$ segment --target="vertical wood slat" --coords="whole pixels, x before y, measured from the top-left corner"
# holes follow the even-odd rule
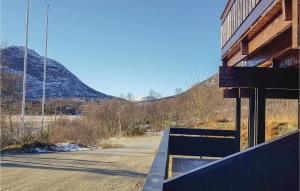
[[[222,46],[222,53],[221,51],[222,57],[223,57],[234,44],[246,31],[260,16],[261,15],[276,1],[274,0],[261,0],[257,2],[253,3],[254,5],[252,6],[252,2],[251,0],[247,0],[245,4],[245,17],[242,23],[237,28],[235,31],[229,31],[229,33],[224,40]],[[227,27],[231,28],[232,24],[231,19],[232,8],[228,13],[227,17],[226,17],[225,21],[228,19],[230,23],[225,22],[221,25],[230,25]],[[250,8],[250,4],[251,2],[251,6]]]
[[[222,47],[227,43],[237,30],[243,22],[256,6],[259,2],[261,0],[234,0],[227,6],[231,6],[224,19],[224,21],[222,17],[222,26],[221,39],[222,39],[221,43]]]

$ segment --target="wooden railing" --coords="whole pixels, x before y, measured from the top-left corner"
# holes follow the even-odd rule
[[[217,161],[211,163],[165,181],[163,185],[163,191],[191,191],[195,190],[208,191],[231,190],[232,191],[264,191],[268,190],[277,191],[298,191],[299,187],[299,130],[295,132],[266,143],[261,144],[241,152],[229,156]]]
[[[153,162],[142,191],[163,191],[163,183],[168,176],[169,155],[203,156],[218,157],[223,157],[239,151],[239,131],[225,130],[194,129],[184,128],[173,128],[165,130],[155,158]]]
[[[179,128],[170,128],[169,145],[169,154],[172,155],[200,156],[217,157],[224,157],[239,151],[239,131],[227,130],[219,130],[201,129]]]
[[[163,134],[159,147],[157,151],[156,156],[153,162],[149,172],[145,183],[143,189],[143,191],[162,191],[163,183],[163,181],[167,178],[168,174],[169,153],[168,150],[170,129],[166,129]]]
[[[222,18],[221,37],[221,41],[222,47],[227,43],[230,38],[235,32],[252,11],[261,0],[235,0],[231,2],[226,6],[232,6],[229,9],[226,7],[228,10],[225,14],[223,20]]]

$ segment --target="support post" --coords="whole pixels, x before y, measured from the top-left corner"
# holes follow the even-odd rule
[[[255,118],[256,116],[255,123],[256,127],[255,127],[257,135],[256,138],[256,144],[259,144],[265,142],[265,89],[263,88],[256,88],[255,92],[256,104],[256,109],[255,114],[256,112]]]
[[[235,126],[237,133],[236,141],[237,147],[237,151],[240,151],[240,135],[241,119],[241,98],[239,97],[237,98],[236,99],[236,122]]]
[[[254,128],[255,129],[254,125],[255,107],[255,96],[253,95],[252,94],[249,98],[249,106],[248,123],[248,146],[249,148],[254,146],[255,134]]]

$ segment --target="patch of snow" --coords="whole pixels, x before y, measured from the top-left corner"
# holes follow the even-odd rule
[[[165,131],[159,131],[159,132],[154,129],[148,129],[145,133],[146,136],[162,136],[164,132]]]
[[[137,96],[139,97],[133,97],[135,98],[131,101],[136,102],[151,101],[155,100],[157,99],[149,96],[143,96],[145,97],[141,96]]]
[[[34,148],[34,152],[41,153],[46,153],[50,151],[51,152],[67,152],[80,151],[84,151],[89,150],[89,148],[85,148],[81,147],[77,144],[65,143],[61,143],[57,144],[53,145],[55,146],[50,146],[50,148],[46,149],[48,148],[42,147],[38,147]]]
[[[61,143],[57,144],[55,146],[51,146],[51,149],[55,151],[61,152],[65,152],[80,151],[88,150],[88,148],[83,148],[76,144],[66,143]]]
[[[39,153],[46,153],[47,152],[46,148],[41,148],[37,147],[36,149],[35,147],[35,151]]]

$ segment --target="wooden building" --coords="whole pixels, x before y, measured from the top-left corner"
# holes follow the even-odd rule
[[[236,98],[237,111],[240,112],[240,98],[249,98],[249,146],[253,146],[265,141],[265,98],[299,99],[299,8],[300,4],[299,0],[229,0],[221,17],[222,27],[221,26],[222,65],[220,68],[220,77],[219,81],[220,87],[225,87],[224,93],[224,97],[231,98]],[[237,115],[237,128],[239,128],[239,119],[240,115]]]
[[[281,137],[265,142],[265,111],[266,99],[298,99],[299,104],[299,61],[300,29],[299,19],[300,0],[228,0],[221,17],[221,55],[222,65],[219,70],[219,86],[224,89],[224,97],[236,99],[236,130],[211,130],[205,129],[171,128],[165,130],[162,140],[143,189],[147,191],[187,191],[191,190],[210,191],[228,190],[233,191],[299,191],[299,129]],[[240,152],[240,135],[241,99],[249,99],[248,126],[248,149]]]

